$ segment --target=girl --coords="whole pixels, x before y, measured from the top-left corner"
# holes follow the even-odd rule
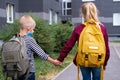
[[[104,37],[105,44],[106,50],[106,55],[104,65],[104,70],[107,64],[107,62],[109,58],[110,53],[109,51],[108,40],[108,36],[105,26],[99,22],[101,21],[98,20],[98,16],[97,9],[94,3],[90,2],[86,2],[88,3],[84,3],[82,6],[82,11],[81,9],[82,13],[81,12],[82,16],[83,18],[84,16],[85,21],[87,21],[91,20],[97,22],[97,23],[100,27],[101,30]],[[72,33],[71,37],[70,37],[61,51],[59,57],[57,59],[58,61],[63,62],[64,58],[68,55],[69,51],[72,49],[76,42],[77,40],[78,42],[81,33],[85,26],[84,24],[79,24],[81,25],[76,26],[73,32]],[[84,80],[91,80],[92,77],[92,79],[93,80],[100,80],[100,77],[101,67],[97,68],[98,67],[95,67],[91,68],[93,67],[88,67],[80,66],[80,69],[82,73],[83,79]],[[91,75],[92,72],[92,76]]]

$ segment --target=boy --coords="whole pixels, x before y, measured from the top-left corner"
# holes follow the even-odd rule
[[[24,39],[27,49],[27,53],[29,58],[30,64],[30,70],[28,78],[28,80],[35,80],[35,70],[34,61],[34,57],[32,52],[34,51],[41,59],[49,61],[51,63],[55,64],[55,65],[60,62],[58,62],[58,61],[53,59],[46,54],[36,42],[34,38],[29,35],[32,34],[36,25],[36,24],[32,17],[27,15],[24,16],[22,16],[19,21],[20,27],[20,31],[19,35],[22,36],[23,40]],[[25,75],[24,75],[20,77],[19,76],[18,80],[25,80]]]

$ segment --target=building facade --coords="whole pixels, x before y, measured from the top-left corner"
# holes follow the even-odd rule
[[[91,2],[95,3],[99,11],[99,20],[106,26],[108,33],[110,36],[115,35],[120,36],[120,4],[120,0],[87,0],[34,0],[36,1],[32,0],[0,0],[0,27],[7,23],[10,24],[14,22],[14,20],[20,18],[21,16],[29,13],[33,15],[43,19],[49,23],[50,25],[54,23],[58,23],[56,22],[61,21],[67,20],[71,21],[74,26],[81,23],[82,21],[82,17],[80,17],[80,11],[81,5],[85,2],[91,1]]]
[[[43,19],[49,23],[49,24],[58,23],[56,22],[60,21],[61,17],[60,19],[61,15],[61,0],[34,0],[36,1],[32,0],[0,0],[0,27],[1,27],[5,24],[7,23],[10,24],[14,22],[14,20],[19,18],[23,15],[27,14],[31,14],[32,15]]]
[[[1,27],[6,23],[14,23],[12,22],[13,20],[13,15],[16,14],[12,12],[15,11],[19,11],[17,10],[18,8],[18,1],[16,0],[0,0],[0,27]],[[14,7],[15,7],[13,11],[13,6],[9,5],[11,4],[15,4]],[[10,14],[8,12],[9,10]],[[9,15],[10,15],[10,16],[9,17]]]
[[[74,25],[76,25],[82,22],[82,17],[80,17],[80,11],[81,5],[85,2],[91,1],[91,2],[95,3],[95,4],[97,7],[99,11],[99,20],[106,26],[109,36],[115,36],[113,35],[118,36],[120,36],[120,0],[103,0],[105,1],[101,0],[63,0],[63,4],[62,2],[63,6],[66,1],[66,6],[68,7],[71,1],[71,15],[66,15],[62,14],[63,19],[70,20],[71,20]],[[64,14],[63,10],[62,11]]]

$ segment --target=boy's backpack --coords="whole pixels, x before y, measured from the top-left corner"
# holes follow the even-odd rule
[[[94,21],[89,21],[84,23],[85,26],[80,35],[78,43],[78,52],[76,56],[76,63],[79,69],[79,66],[90,67],[102,67],[103,69],[104,60],[105,62],[106,49],[103,35],[101,31],[101,29],[99,25],[100,24],[98,24]],[[102,79],[102,74],[101,77]]]
[[[5,79],[6,80],[7,80],[8,77],[12,77],[10,78],[14,79],[12,78],[16,79],[21,76],[25,74],[27,75],[26,78],[27,79],[29,71],[30,65],[27,53],[26,52],[26,46],[24,41],[22,37],[18,36],[14,36],[14,37],[9,40],[10,41],[5,42],[2,46],[2,66],[3,72]]]

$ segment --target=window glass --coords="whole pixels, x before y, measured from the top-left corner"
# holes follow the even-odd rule
[[[72,11],[71,13],[72,9],[71,11],[72,8],[71,1],[64,1],[63,3],[62,12],[63,17],[64,16],[71,15]]]
[[[71,8],[71,2],[68,2],[67,4],[67,8]]]
[[[115,1],[120,1],[120,0],[112,0]]]
[[[90,1],[96,1],[94,0],[82,0],[83,2]]]
[[[71,15],[71,9],[68,9],[67,11],[67,15]]]
[[[120,26],[120,13],[113,13],[113,26]]]
[[[52,25],[53,21],[53,11],[51,10],[49,10],[49,25]]]
[[[58,21],[58,15],[57,11],[54,15],[54,22],[57,23]]]
[[[13,23],[13,18],[14,14],[13,16],[14,11],[13,7],[15,7],[11,4],[7,4],[6,10],[7,14],[7,23]]]

